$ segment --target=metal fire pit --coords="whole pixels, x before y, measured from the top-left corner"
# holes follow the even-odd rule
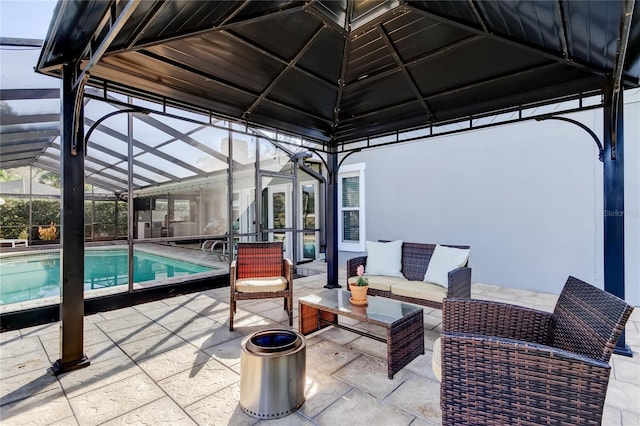
[[[272,419],[286,416],[296,411],[305,402],[306,358],[306,342],[304,336],[292,330],[278,329],[270,329],[257,332],[245,338],[241,344],[240,408],[250,416],[261,419]]]

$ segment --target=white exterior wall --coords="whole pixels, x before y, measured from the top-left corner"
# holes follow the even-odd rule
[[[344,164],[366,162],[366,240],[401,239],[405,241],[452,244],[466,244],[471,246],[472,281],[559,294],[568,276],[572,275],[603,288],[603,164],[599,161],[597,148],[591,136],[574,124],[549,120],[541,122],[530,121],[368,150],[350,156]],[[626,300],[640,305],[640,223],[640,91],[625,92],[625,200]],[[589,126],[602,140],[602,109],[567,115]],[[360,253],[340,252],[341,262]]]

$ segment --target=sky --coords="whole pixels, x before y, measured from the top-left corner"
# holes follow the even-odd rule
[[[56,1],[48,0],[0,0],[0,37],[27,38],[44,39],[46,35],[52,16]]]

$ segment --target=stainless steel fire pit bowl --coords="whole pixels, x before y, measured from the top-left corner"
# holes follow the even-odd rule
[[[241,409],[250,416],[261,419],[272,419],[286,416],[296,411],[305,402],[306,360],[306,342],[304,336],[292,330],[280,329],[268,329],[251,334],[241,342],[240,405]]]

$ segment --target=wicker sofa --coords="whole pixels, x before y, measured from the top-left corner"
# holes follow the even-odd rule
[[[402,246],[401,269],[402,277],[384,276],[367,276],[369,283],[368,295],[380,296],[411,303],[441,309],[443,299],[448,297],[469,298],[471,294],[471,270],[466,263],[461,267],[456,268],[448,272],[447,281],[447,287],[423,281],[437,244],[431,244],[403,242]],[[357,269],[359,265],[364,265],[367,270],[367,261],[369,256],[360,256],[347,260],[347,283],[351,284],[357,280]],[[469,246],[452,245],[444,245],[448,247],[462,249],[469,249]]]

